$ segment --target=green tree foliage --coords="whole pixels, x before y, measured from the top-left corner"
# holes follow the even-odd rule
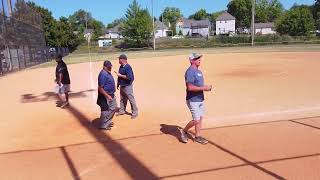
[[[225,11],[218,11],[220,12],[215,12],[210,15],[210,18],[209,18],[211,22],[215,23],[217,17],[223,13]]]
[[[160,14],[159,20],[163,22],[168,26],[171,31],[172,29],[173,34],[176,34],[176,24],[178,20],[179,19],[183,17],[179,8],[173,7],[166,7],[161,15]]]
[[[194,14],[189,16],[189,19],[202,20],[206,19],[211,16],[210,15],[210,14],[207,13],[205,9],[201,9]]]
[[[89,29],[93,29],[90,27],[89,28],[89,23],[94,20],[93,19],[91,13],[84,11],[86,10],[80,9],[79,10],[75,12],[70,16],[68,17],[69,21],[71,24],[74,31],[77,31],[83,33],[86,28],[87,25]]]
[[[77,47],[83,40],[83,36],[74,34],[73,30],[72,25],[67,18],[63,17],[61,17],[59,21],[55,20],[52,15],[52,14],[49,10],[44,8],[37,5],[33,2],[28,2],[28,5],[42,16],[42,26],[45,36],[45,38],[47,46],[56,47],[68,47],[71,51]]]
[[[317,29],[320,30],[320,0],[315,0],[315,4],[312,6],[312,10],[313,16],[314,17]]]
[[[100,21],[99,21],[92,17],[91,13],[84,10],[80,9],[70,16],[69,17],[68,19],[72,26],[73,31],[79,31],[77,32],[83,33],[86,28],[91,29],[93,29],[93,35],[92,39],[95,40],[97,40],[99,36],[103,35],[102,34],[102,31],[104,27],[104,24]]]
[[[252,4],[252,0],[231,0],[227,6],[228,10],[227,11],[236,18],[236,27],[250,27],[251,22]]]
[[[122,31],[125,38],[125,41],[129,47],[142,47],[149,46],[149,42],[152,34],[153,29],[152,28],[152,18],[149,13],[146,9],[142,9],[136,0],[134,0],[127,10],[125,16],[125,20],[122,27]]]
[[[108,30],[110,28],[112,28],[124,22],[124,18],[119,18],[121,19],[115,19],[111,24],[110,22],[107,26]]]
[[[314,21],[312,14],[309,7],[307,6],[294,6],[289,10],[282,15],[277,22],[276,25],[277,32],[281,34],[287,34],[293,36],[305,36],[309,35],[315,30]]]
[[[283,11],[283,5],[278,1],[280,0],[257,0],[256,9],[256,22],[271,22],[275,21],[278,17],[280,17]]]
[[[44,33],[47,46],[57,46],[58,43],[56,38],[57,30],[57,22],[53,17],[51,12],[47,9],[39,6],[34,3],[29,1],[28,3],[27,1],[28,6],[32,8],[35,11],[39,13],[42,19],[42,26]]]

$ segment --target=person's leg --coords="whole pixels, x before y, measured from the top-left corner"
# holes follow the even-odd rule
[[[65,102],[59,107],[63,108],[68,105],[69,105],[69,97],[70,85],[66,84],[63,84],[62,88],[61,86],[61,93],[65,94]]]
[[[66,103],[69,103],[69,93],[67,91],[65,94]]]
[[[208,140],[207,140],[200,135],[201,134],[202,122],[204,114],[204,104],[202,101],[199,105],[199,120],[196,125],[195,128],[195,141],[201,144],[207,144],[208,142]]]
[[[125,91],[125,87],[120,87],[120,107],[118,115],[122,115],[126,113],[125,112],[127,104],[128,99],[126,94]]]
[[[127,96],[131,106],[132,116],[132,118],[134,118],[138,116],[138,110],[134,96],[133,91],[133,85],[130,85],[126,87],[125,92]]]

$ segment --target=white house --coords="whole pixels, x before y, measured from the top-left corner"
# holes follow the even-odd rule
[[[155,24],[155,38],[167,37],[168,36],[168,32],[170,31],[166,25],[162,22],[160,21],[156,21]]]
[[[276,33],[275,28],[275,26],[273,22],[268,22],[270,23],[255,23],[255,33],[258,34],[263,34],[261,35],[270,34],[274,34]]]
[[[220,16],[217,17],[216,22],[216,35],[230,35],[235,34],[235,24],[236,18],[227,12],[223,12]]]
[[[109,29],[107,29],[104,31],[104,35],[98,38],[114,39],[121,39],[124,37],[121,34],[120,30],[120,26],[122,25],[119,24],[114,27]]]
[[[183,18],[179,20],[178,21],[176,24],[176,33],[178,34],[181,32],[183,36],[200,36],[205,37],[209,36],[209,35],[211,28],[211,24],[209,20],[191,20]]]

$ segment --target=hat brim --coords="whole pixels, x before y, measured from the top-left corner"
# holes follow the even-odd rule
[[[199,56],[193,58],[190,60],[196,60],[200,59],[203,55],[199,55]]]

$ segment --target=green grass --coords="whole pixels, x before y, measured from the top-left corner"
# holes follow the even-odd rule
[[[129,59],[150,58],[150,61],[154,57],[160,57],[182,55],[186,55],[186,59],[191,52],[196,52],[204,54],[230,53],[245,53],[268,52],[291,52],[320,51],[320,45],[314,44],[300,44],[298,45],[275,45],[248,47],[228,47],[206,48],[196,48],[174,49],[160,50],[152,51],[154,50],[133,51],[123,52],[127,55]],[[115,60],[122,53],[120,52],[111,52],[107,53],[91,53],[91,57],[88,53],[72,53],[64,58],[64,60],[67,64],[71,64],[82,63],[90,62],[90,57],[92,62],[101,61],[107,60],[107,59],[111,60]],[[41,64],[31,68],[41,68],[48,67],[57,65],[55,61],[52,61],[47,63]]]

